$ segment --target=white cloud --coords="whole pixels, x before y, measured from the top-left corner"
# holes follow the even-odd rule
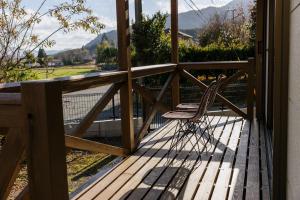
[[[61,50],[75,48],[79,48],[81,47],[96,37],[96,35],[82,30],[76,30],[78,31],[73,31],[68,33],[64,33],[63,31],[58,32],[50,38],[54,40],[55,40],[56,44],[50,49]],[[40,37],[40,39],[46,38],[48,36],[59,27],[59,23],[58,22],[55,18],[49,16],[45,16],[47,17],[44,17],[40,24],[36,25],[34,32],[36,34]],[[98,16],[100,21],[104,24],[105,24],[105,28],[102,32],[114,29],[116,28],[116,22],[106,17],[100,16]]]

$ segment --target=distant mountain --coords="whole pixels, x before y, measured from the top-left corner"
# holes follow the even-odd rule
[[[99,35],[94,39],[88,43],[83,47],[87,48],[90,52],[93,52],[96,48],[97,46],[101,41],[104,35],[105,34],[109,40],[113,41],[116,46],[117,44],[117,32],[116,30],[112,30],[112,31],[107,32]]]
[[[178,17],[179,29],[183,30],[188,29],[200,29],[209,22],[209,20],[217,14],[225,17],[231,19],[232,13],[230,10],[242,8],[247,17],[248,15],[249,17],[249,5],[254,1],[252,0],[233,0],[224,6],[220,7],[209,7],[202,9],[198,13],[198,15],[194,10],[182,13],[179,13]],[[170,26],[170,17],[167,18],[166,27],[169,28]]]
[[[182,13],[179,13],[179,28],[181,31],[191,35],[191,36],[195,36],[199,30],[200,29],[209,22],[209,21],[215,14],[219,14],[221,16],[225,16],[230,19],[233,13],[229,13],[229,10],[241,8],[242,7],[247,17],[249,14],[249,5],[254,1],[252,0],[233,0],[224,6],[220,7],[208,7],[201,10],[201,14],[199,13],[200,17],[194,12],[196,11],[190,11]],[[91,52],[95,52],[95,50],[97,46],[103,38],[103,34],[107,34],[106,35],[110,41],[111,39],[116,45],[117,43],[117,30],[113,30],[99,35],[94,39],[84,46]],[[166,28],[170,28],[170,16],[168,16],[166,24]]]

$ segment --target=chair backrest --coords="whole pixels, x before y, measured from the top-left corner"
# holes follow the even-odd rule
[[[208,87],[203,94],[200,101],[198,109],[193,119],[195,120],[196,119],[200,119],[206,112],[208,107],[210,96],[212,96],[213,89],[214,89],[216,85],[216,81],[213,81]]]
[[[194,117],[193,119],[200,119],[207,111],[210,106],[212,106],[215,100],[216,95],[225,78],[225,76],[221,75],[219,76],[218,76],[217,80],[212,82],[207,88],[203,94],[202,98],[201,98],[199,106],[197,112]]]
[[[224,82],[225,78],[226,78],[225,76],[221,74],[221,76],[220,74],[215,82],[214,80],[215,84],[216,85],[214,85],[211,93],[210,94],[208,105],[208,107],[211,107],[212,106],[214,102],[219,89]]]

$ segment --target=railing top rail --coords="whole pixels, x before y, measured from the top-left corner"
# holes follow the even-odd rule
[[[126,81],[127,77],[127,71],[114,71],[112,72],[106,72],[92,73],[84,75],[79,75],[67,77],[58,78],[43,80],[28,81],[20,82],[8,83],[0,84],[0,92],[7,93],[15,92],[20,92],[21,84],[25,83],[34,82],[40,83],[52,81],[58,81],[62,82],[63,92],[66,93],[84,89],[86,89],[98,86],[111,84],[114,83]]]
[[[149,76],[153,76],[154,75],[166,73],[174,71],[177,67],[177,64],[172,63],[169,63],[165,64],[151,65],[147,66],[133,67],[132,70],[132,75],[133,79],[138,78]]]
[[[200,70],[211,69],[247,69],[250,63],[248,59],[248,61],[224,61],[202,62],[186,62],[177,64],[171,63],[154,65],[135,67],[131,68],[132,72],[132,77],[133,79],[161,74],[171,72],[178,68],[187,70],[192,69]],[[127,77],[127,71],[112,71],[110,72],[104,72],[92,73],[84,75],[78,75],[74,76],[34,81],[36,82],[61,81],[63,86],[63,92],[66,93],[100,86],[120,82],[126,81]],[[24,83],[32,81],[27,81],[23,82],[6,83],[0,84],[0,93],[16,93],[20,92],[21,84]]]
[[[215,61],[213,62],[183,62],[178,64],[179,68],[188,70],[191,69],[199,70],[216,69],[245,69],[249,67],[249,61]]]

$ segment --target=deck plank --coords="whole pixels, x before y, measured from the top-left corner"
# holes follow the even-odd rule
[[[178,171],[193,148],[192,144],[189,141],[185,146],[184,148],[175,158],[167,167],[164,171],[164,173],[157,180],[152,186],[150,190],[143,199],[145,200],[149,200],[158,199],[164,190],[167,186],[172,180],[177,171]],[[193,143],[197,142],[196,141],[195,137],[191,137],[190,140]],[[170,196],[169,197],[169,198],[174,199],[174,197]]]
[[[246,195],[246,200],[253,200],[260,199],[260,192],[259,169],[259,135],[258,124],[256,120],[253,120],[252,124],[251,125],[251,131],[250,138],[248,164],[247,174]]]
[[[152,171],[146,178],[137,188],[129,197],[128,199],[132,199],[133,200],[138,199],[142,199],[145,194],[151,189],[151,187],[161,175],[167,166],[164,164],[160,164],[157,168]],[[212,122],[212,125],[217,125],[219,121],[222,118],[218,117],[215,117]]]
[[[219,200],[226,199],[227,191],[229,187],[230,181],[231,171],[232,173],[234,159],[240,135],[243,122],[242,120],[238,119],[237,119],[234,125],[234,126],[228,147],[228,149],[225,154],[223,162],[220,168],[220,170],[217,181],[216,182],[214,190],[212,197],[213,200]]]
[[[233,171],[230,186],[229,194],[228,199],[234,200],[238,200],[243,199],[244,186],[244,182],[246,173],[246,164],[247,158],[248,142],[249,138],[250,122],[247,120],[243,126],[240,138],[240,141],[236,158],[236,160]]]
[[[269,182],[268,177],[267,159],[266,154],[265,131],[264,127],[262,123],[260,123],[260,140],[261,158],[261,167],[262,183],[261,187],[262,193],[262,199],[266,200],[270,200]]]
[[[211,118],[211,123],[214,128],[214,134],[215,140],[209,144],[209,149],[201,154],[201,160],[198,152],[198,148],[195,141],[199,138],[189,136],[182,147],[176,153],[173,151],[167,155],[171,142],[171,137],[174,133],[174,129],[176,122],[171,122],[142,141],[141,145],[137,152],[125,159],[117,166],[78,195],[74,199],[97,199],[101,200],[108,199],[127,199],[131,200],[148,199],[215,199],[219,200],[228,199],[270,199],[264,130],[263,125],[258,126],[258,122],[254,120],[250,126],[250,122],[239,117],[216,116]],[[203,144],[200,144],[200,148],[204,149]]]
[[[207,167],[207,169],[195,196],[195,199],[201,199],[205,200],[210,198],[210,194],[213,187],[216,176],[220,167],[221,161],[225,150],[232,133],[235,121],[235,118],[230,117],[226,125],[221,138],[220,139],[214,154],[213,154],[212,158]]]
[[[165,137],[153,146],[153,148],[145,154],[132,165],[125,171],[121,174],[110,184],[107,187],[100,190],[94,199],[99,200],[108,199],[112,196],[136,173],[141,169],[141,166],[148,165],[152,157],[159,153],[159,150],[169,143],[167,142],[170,141],[171,137],[173,134],[173,129],[169,129],[168,132],[167,137]]]
[[[151,170],[163,165],[162,164],[158,165],[161,161],[165,166],[167,164],[168,160],[172,160],[175,156],[175,155],[174,151],[169,154],[167,154],[171,144],[169,141],[168,145],[164,146],[159,152],[160,155],[153,158],[149,161],[149,163],[142,168],[139,173],[135,174],[115,195],[110,199],[123,199],[127,198],[130,194],[142,181],[145,177],[146,176],[151,173]]]
[[[219,122],[220,126],[217,127],[214,133],[215,140],[212,144],[207,153],[204,153],[201,159],[201,164],[195,168],[189,177],[184,186],[181,190],[178,196],[178,199],[193,199],[199,185],[199,183],[206,168],[208,164],[208,162],[210,158],[213,154],[215,150],[217,141],[219,141],[221,134],[226,124],[228,118],[226,117],[222,117]]]
[[[73,199],[80,199],[84,200],[93,198],[100,192],[110,184],[120,175],[124,172],[132,165],[140,159],[145,154],[153,148],[158,143],[162,143],[163,141],[159,140],[162,138],[167,134],[169,133],[168,130],[175,127],[175,122],[171,122],[164,127],[158,131],[158,133],[154,135],[154,137],[149,136],[151,137],[146,138],[146,140],[141,143],[139,150],[133,155],[129,157],[126,159],[114,169],[110,172],[105,175],[106,176],[101,177],[97,180],[90,186],[82,192],[75,196]]]

